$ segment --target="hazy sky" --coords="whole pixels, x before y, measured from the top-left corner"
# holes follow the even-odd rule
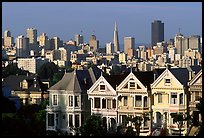
[[[164,24],[164,30],[165,40],[172,39],[181,27],[181,33],[187,36],[196,34],[198,35],[202,35],[202,2],[2,2],[2,33],[8,28],[11,32],[13,37],[16,37],[21,34],[26,35],[26,29],[32,27],[38,29],[38,37],[43,32],[47,33],[49,38],[56,36],[60,37],[63,41],[67,41],[71,39],[75,39],[75,34],[81,33],[81,29],[84,36],[85,42],[88,42],[90,36],[94,33],[102,46],[109,42],[113,42],[113,33],[115,20],[118,24],[119,42],[123,44],[124,36],[130,36],[135,37],[136,43],[151,43],[151,23],[155,20],[161,20]]]

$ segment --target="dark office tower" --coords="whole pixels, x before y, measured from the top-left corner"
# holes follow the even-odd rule
[[[164,23],[163,23],[159,20],[155,20],[151,25],[151,46],[154,46],[158,43],[156,42],[160,42],[164,41]]]
[[[120,51],[119,48],[119,44],[118,31],[116,22],[115,22],[114,35],[114,41],[113,39],[114,43],[113,41],[114,45],[114,52]]]

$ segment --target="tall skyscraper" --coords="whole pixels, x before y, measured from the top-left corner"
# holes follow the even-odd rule
[[[160,42],[164,41],[164,22],[163,24],[160,20],[156,20],[152,23],[151,24],[151,45],[152,47],[156,45],[158,43],[156,42]]]
[[[114,46],[113,43],[109,42],[111,43],[106,43],[106,52],[107,56],[108,54],[112,54],[114,50]]]
[[[193,35],[189,37],[189,48],[191,48],[193,50],[198,50],[198,52],[201,52],[201,47],[200,40],[200,36],[198,35]]]
[[[89,42],[89,44],[92,52],[93,50],[93,52],[96,51],[98,48],[99,50],[99,42],[100,41],[96,40],[96,36],[95,35],[91,35]]]
[[[135,38],[131,37],[124,37],[124,53],[127,54],[129,49],[130,49],[134,50],[135,48]]]
[[[54,49],[57,50],[59,48],[60,44],[60,38],[56,36],[57,37],[53,37],[54,45]]]
[[[75,36],[76,46],[79,46],[79,44],[83,44],[83,35],[77,34]]]
[[[9,30],[5,30],[4,32],[4,36],[3,45],[7,48],[11,48],[11,47],[13,43],[13,37],[11,36],[11,32]]]
[[[118,32],[117,25],[115,21],[114,35],[114,41],[113,39],[114,46],[114,52],[120,51],[119,47],[119,43]]]
[[[47,37],[46,33],[42,33],[39,37],[39,45],[44,47],[46,50],[49,49],[48,39],[48,35]]]
[[[29,55],[29,38],[27,38],[22,35],[21,35],[17,37],[16,40],[16,57],[28,57]]]
[[[28,28],[26,34],[27,38],[29,38],[29,43],[32,45],[37,45],[37,30],[34,28]]]
[[[135,44],[135,38],[131,37],[124,37],[124,53],[127,54],[127,58],[130,59],[134,56]]]

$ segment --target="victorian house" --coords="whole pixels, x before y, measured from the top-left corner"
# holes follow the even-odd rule
[[[77,129],[81,126],[90,115],[90,103],[88,99],[87,91],[97,79],[97,74],[99,73],[91,68],[88,70],[74,70],[73,72],[65,73],[62,79],[54,85],[48,90],[49,92],[49,106],[47,106],[46,113],[46,130],[51,130],[55,131],[59,130],[70,135],[74,135],[77,133]]]
[[[138,116],[144,118],[144,114],[148,115],[149,116],[145,116],[150,118],[151,114],[150,115],[151,107],[151,92],[150,85],[154,80],[154,78],[153,71],[146,72],[142,72],[138,71],[139,72],[133,72],[131,71],[121,83],[121,84],[117,86],[118,102],[118,124],[121,125],[126,126],[126,118],[128,117],[132,118]],[[147,136],[151,129],[151,125],[150,120],[146,120],[141,122],[140,131],[140,135],[143,136]],[[131,124],[127,124],[133,126],[135,126]]]
[[[3,79],[2,84],[2,86],[9,88],[11,91],[11,96],[18,96],[22,105],[31,104],[40,104],[43,98],[44,99],[48,99],[48,92],[46,91],[48,86],[46,84],[42,83],[40,79],[33,75],[11,75]]]
[[[153,126],[154,128],[167,127],[168,130],[169,128],[169,133],[172,134],[177,134],[178,130],[177,126],[170,114],[173,113],[177,113],[179,112],[184,114],[187,113],[187,106],[188,102],[187,100],[188,88],[187,84],[189,80],[189,72],[187,68],[169,68],[167,67],[159,77],[151,84],[152,94],[152,101],[153,121]],[[182,130],[183,135],[187,128],[187,123],[185,120],[182,129]]]
[[[101,117],[103,121],[103,127],[107,128],[107,129],[110,133],[111,131],[116,132],[117,126],[117,108],[118,110],[116,86],[120,84],[125,77],[125,75],[124,74],[120,75],[116,75],[104,76],[101,74],[100,78],[98,79],[88,91],[88,95],[89,99],[91,102],[91,112],[92,116],[94,114],[100,116],[102,116]]]
[[[189,83],[189,107],[190,115],[193,115],[193,117],[195,120],[199,120],[200,122],[201,118],[200,116],[199,118],[199,112],[197,108],[196,107],[196,103],[197,105],[200,101],[200,98],[202,98],[202,69],[200,69],[200,71],[194,76],[192,78],[189,82],[188,85]]]

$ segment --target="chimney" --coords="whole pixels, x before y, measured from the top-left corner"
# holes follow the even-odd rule
[[[156,79],[156,73],[154,73],[154,82]]]
[[[87,82],[87,78],[84,78],[84,83],[86,86]]]

